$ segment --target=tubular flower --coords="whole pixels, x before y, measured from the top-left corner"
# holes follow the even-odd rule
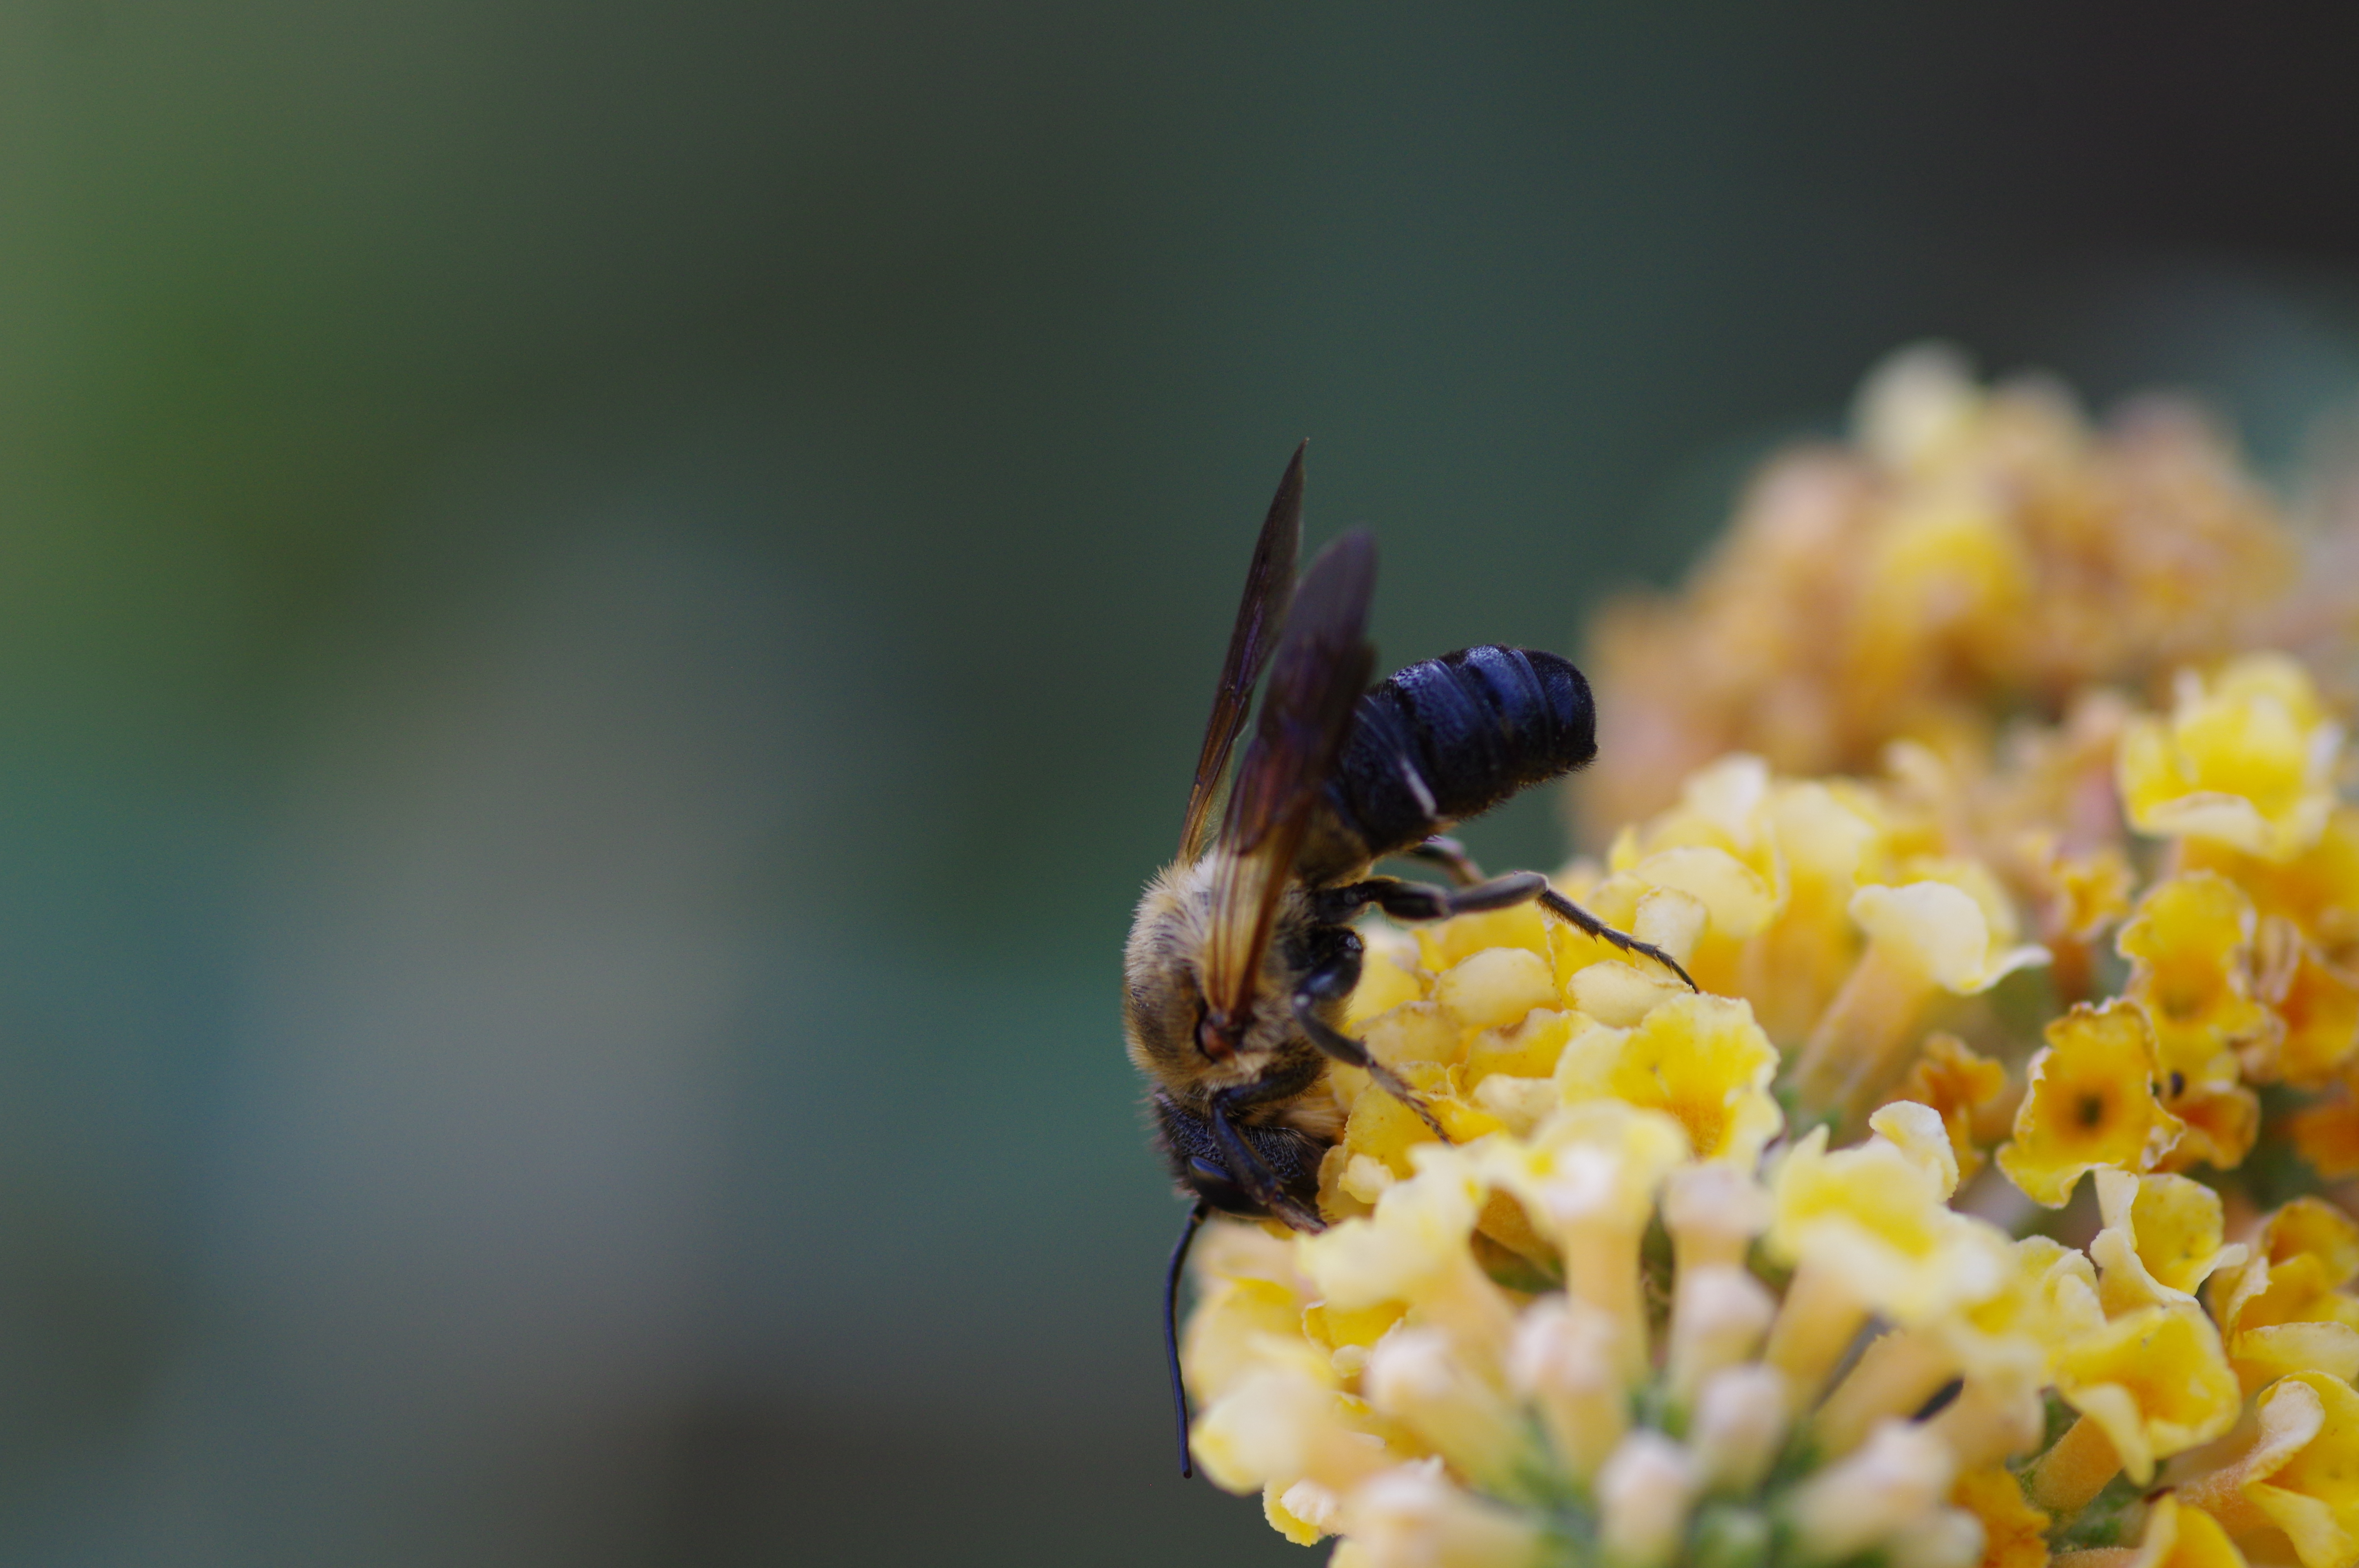
[[[1685,966],[1701,992],[1528,904],[1399,929],[1373,915],[1345,1025],[1447,1134],[1365,1071],[1335,1063],[1291,1110],[1332,1136],[1319,1172],[1320,1234],[1221,1219],[1204,1232],[1182,1352],[1197,1458],[1295,1542],[1333,1538],[1338,1568],[2032,1568],[2359,1567],[2359,807],[2334,794],[2359,768],[2343,737],[2359,658],[2359,585],[2319,551],[2355,546],[2288,530],[2214,427],[2181,410],[2092,426],[2049,385],[1977,386],[1939,354],[1891,364],[1863,393],[1854,442],[1779,459],[1751,491],[1730,538],[1681,594],[1611,614],[1596,657],[1602,752],[1583,787],[1601,852],[1561,871],[1560,891]],[[2301,662],[2272,640],[2302,626]]]
[[[1694,1152],[1705,1159],[1727,1159],[1749,1169],[1782,1127],[1782,1115],[1768,1089],[1778,1057],[1744,1002],[1706,996],[1682,996],[1651,1011],[1635,1029],[1594,1028],[1585,1032],[1560,1060],[1555,1081],[1567,1096],[1598,1094],[1669,1114],[1680,1122]]]
[[[2060,1561],[2069,1568],[2245,1568],[2245,1561],[2216,1518],[2167,1491],[2157,1498],[2147,1518],[2143,1537],[2137,1549],[2091,1549],[2065,1554]]]
[[[1981,1146],[1997,1136],[1992,1125],[2006,1098],[2008,1081],[2005,1065],[1978,1054],[1952,1035],[1938,1033],[1927,1038],[1920,1054],[1893,1098],[1930,1106],[1940,1115],[1960,1164],[1962,1178],[1970,1179],[1987,1162]]]
[[[2359,1174],[2359,1093],[2354,1093],[2351,1074],[2345,1073],[2332,1094],[2290,1115],[2286,1125],[2291,1143],[2299,1156],[2321,1178],[2335,1182]]]
[[[2221,1326],[2230,1357],[2248,1391],[2287,1373],[2316,1369],[2346,1379],[2359,1376],[2359,1301],[2342,1291],[2359,1272],[2359,1225],[2317,1199],[2300,1197],[2282,1207],[2265,1223],[2248,1259],[2223,1268],[2209,1290],[2212,1310]]]
[[[2273,915],[2261,926],[2259,994],[2275,1017],[2276,1026],[2241,1047],[2245,1075],[2257,1082],[2281,1081],[2306,1087],[2322,1087],[2359,1051],[2359,980],[2332,961],[2287,918]]]
[[[2269,1011],[2253,997],[2251,968],[2256,921],[2249,901],[2233,883],[2214,873],[2196,872],[2163,881],[2147,892],[2116,938],[2117,951],[2132,964],[2125,994],[2144,1010],[2156,1038],[2162,1071],[2179,1085],[2236,1081],[2235,1049],[2276,1023]]]
[[[2183,1487],[2190,1498],[2215,1514],[2226,1528],[2241,1533],[2273,1524],[2289,1539],[2304,1568],[2350,1568],[2359,1562],[2359,1395],[2345,1379],[2303,1371],[2273,1383],[2257,1401],[2257,1439],[2237,1462]]]
[[[1927,1108],[1901,1101],[1878,1112],[1879,1134],[1862,1146],[1829,1153],[1824,1129],[1815,1129],[1781,1160],[1772,1174],[1773,1217],[1766,1243],[1772,1255],[1797,1267],[1794,1283],[1770,1338],[1767,1358],[1804,1393],[1813,1393],[1868,1314],[1877,1313],[1905,1325],[1925,1321],[1992,1297],[2004,1282],[2006,1267],[2004,1235],[1946,1206],[1958,1172],[1939,1118]]]
[[[2218,1195],[2201,1184],[2175,1175],[2136,1176],[2116,1168],[2100,1168],[2094,1177],[2104,1227],[2091,1243],[2090,1254],[2101,1271],[2100,1301],[2110,1316],[2148,1306],[2194,1307],[2196,1289],[2216,1271],[2242,1263],[2247,1249],[2242,1245],[2223,1246],[2223,1209]]]
[[[2015,1476],[1995,1465],[1960,1476],[1952,1491],[1951,1503],[1973,1515],[1982,1524],[1984,1542],[1981,1562],[1984,1568],[2045,1568],[2050,1556],[2045,1535],[2051,1521],[2049,1515],[2028,1504]]]
[[[2084,1504],[2117,1468],[2141,1487],[2149,1482],[2158,1461],[2222,1435],[2234,1422],[2242,1405],[2242,1391],[2221,1347],[2217,1330],[2200,1311],[2164,1306],[2140,1309],[2108,1322],[2065,1350],[2058,1368],[2057,1392],[2082,1415],[2032,1472],[2032,1499],[2054,1509]]]
[[[2323,711],[2306,670],[2284,654],[2252,654],[2232,663],[2211,682],[2183,671],[2170,717],[2136,719],[2123,737],[2119,785],[2132,823],[2143,834],[2209,839],[2264,860],[2281,863],[2318,843],[2334,805],[2332,773],[2343,728]]]
[[[1927,879],[1898,887],[1874,885],[1861,887],[1851,899],[1850,913],[1869,938],[1864,955],[1807,1044],[1795,1072],[1796,1086],[1813,1103],[1834,1108],[1853,1107],[1896,1075],[1893,1056],[1927,1004],[1940,991],[1971,996],[1986,990],[2016,969],[2048,962],[2047,950],[2034,946],[2007,946],[1985,905],[1953,881]]]
[[[2219,871],[2245,890],[2261,917],[2283,916],[2330,955],[2346,960],[2359,942],[2359,807],[2339,804],[2330,813],[2318,841],[2285,860],[2274,861],[2212,839],[2190,838],[2180,840],[2177,855],[2185,870]]]
[[[2079,1007],[2047,1027],[2048,1047],[2032,1057],[2027,1073],[2030,1087],[2015,1122],[2014,1138],[1997,1155],[1999,1168],[2031,1198],[2052,1208],[2066,1202],[2082,1174],[2105,1165],[2136,1172],[2149,1171],[2178,1140],[2183,1124],[2160,1105],[2160,1069],[2150,1029],[2141,1010],[2119,1001],[2099,1008]]]

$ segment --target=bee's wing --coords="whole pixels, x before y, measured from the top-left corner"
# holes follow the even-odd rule
[[[1332,542],[1313,563],[1295,596],[1276,655],[1255,736],[1241,762],[1222,824],[1204,976],[1209,1017],[1241,1025],[1252,1000],[1277,904],[1292,873],[1294,859],[1373,674],[1375,652],[1364,631],[1375,585],[1375,554],[1371,535],[1356,531]]]
[[[1305,443],[1299,446],[1286,470],[1257,540],[1207,728],[1184,822],[1180,858],[1190,860],[1203,854],[1230,755],[1249,714],[1252,693],[1271,654],[1293,585],[1299,544]]]

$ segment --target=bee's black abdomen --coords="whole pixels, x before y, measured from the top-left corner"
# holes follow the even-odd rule
[[[1451,822],[1477,816],[1522,790],[1582,766],[1595,756],[1594,709],[1586,679],[1570,661],[1544,652],[1486,644],[1413,665],[1396,673],[1364,697],[1327,789],[1327,807],[1365,844],[1372,858],[1408,849]]]

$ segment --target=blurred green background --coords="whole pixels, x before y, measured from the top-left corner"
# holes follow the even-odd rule
[[[2157,381],[2213,396],[2277,473],[2359,385],[2359,23],[2347,9],[1987,6],[810,5],[38,0],[0,9],[0,1559],[74,1565],[1306,1563],[1241,1501],[1172,1476],[1153,1300],[1180,1209],[1146,1150],[1114,1014],[1115,957],[1138,884],[1169,849],[1250,536],[1291,444],[1310,436],[1311,535],[1369,524],[1386,556],[1377,633],[1391,663],[1490,639],[1569,649],[1601,597],[1682,569],[1766,444],[1833,422],[1875,357],[1928,333],[2069,375],[2097,403]],[[1538,795],[1471,835],[1495,862],[1553,864],[1564,840]]]

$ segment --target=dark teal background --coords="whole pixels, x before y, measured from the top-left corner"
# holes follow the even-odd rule
[[[1834,427],[1860,373],[1900,342],[1943,334],[1999,369],[2051,366],[2102,402],[2158,381],[2213,396],[2279,474],[2359,385],[2359,30],[2319,7],[2166,22],[2147,7],[1928,6],[842,5],[43,2],[0,11],[0,1556],[98,1564],[1188,1563],[1302,1561],[1240,1502],[1171,1476],[1152,1302],[1178,1209],[1144,1147],[1112,1006],[1116,954],[1138,884],[1169,850],[1251,534],[1291,444],[1310,437],[1310,534],[1371,524],[1385,553],[1377,634],[1392,663],[1479,640],[1574,648],[1584,613],[1620,586],[1671,579],[1718,524],[1748,460],[1781,436]],[[1473,834],[1493,862],[1552,863],[1565,841],[1537,795]]]

